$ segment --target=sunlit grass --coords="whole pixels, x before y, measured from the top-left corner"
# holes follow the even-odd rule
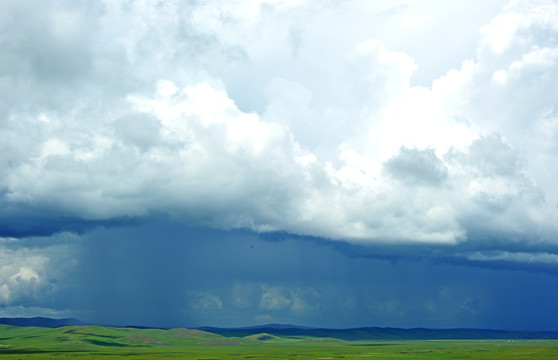
[[[56,358],[107,359],[123,358],[132,359],[342,359],[540,359],[558,359],[558,340],[516,340],[418,341],[414,340],[380,341],[346,341],[331,339],[304,337],[288,338],[265,335],[254,335],[243,338],[229,338],[210,333],[195,330],[177,329],[172,330],[113,328],[91,326],[79,327],[66,327],[55,329],[0,326],[0,358],[5,359],[52,359]]]

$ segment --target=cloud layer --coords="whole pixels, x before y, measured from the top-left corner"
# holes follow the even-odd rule
[[[32,225],[62,217],[83,221],[141,217],[164,212],[193,223],[226,228],[248,228],[260,231],[276,230],[353,241],[455,243],[469,238],[471,218],[484,218],[490,230],[540,234],[543,241],[551,241],[557,221],[553,171],[548,166],[555,157],[556,130],[555,97],[552,88],[556,75],[556,4],[540,2],[512,3],[480,31],[476,55],[426,87],[409,85],[418,65],[406,52],[390,50],[379,38],[361,40],[349,31],[342,40],[314,33],[328,22],[334,10],[350,13],[359,10],[356,4],[330,5],[318,10],[313,2],[220,6],[211,2],[200,6],[114,3],[91,6],[68,4],[43,4],[46,16],[16,23],[15,14],[28,11],[27,4],[7,3],[3,26],[12,36],[2,41],[3,83],[9,96],[2,101],[2,218],[37,212],[48,213],[47,220],[30,215]],[[315,27],[297,30],[302,25],[300,17],[287,20],[292,13],[317,10]],[[253,97],[255,112],[240,110],[231,93]],[[6,236],[23,231],[17,224],[2,223]],[[403,5],[396,11],[411,12],[413,5]],[[289,31],[275,31],[287,21]],[[388,4],[367,11],[377,14]],[[318,59],[315,49],[326,46]]]
[[[56,272],[49,259],[66,256],[75,259],[70,240],[60,252],[39,252],[31,238],[71,233],[79,239],[100,226],[116,228],[164,218],[191,228],[245,229],[262,234],[286,233],[292,236],[356,245],[349,252],[358,257],[414,258],[413,251],[441,262],[556,273],[558,220],[557,161],[558,4],[546,0],[484,1],[482,7],[450,4],[441,0],[356,2],[276,1],[211,1],[200,3],[181,2],[119,1],[89,3],[4,1],[0,8],[0,124],[0,237],[0,257],[10,260],[0,268],[0,301],[10,306],[31,302],[35,293],[46,294],[69,268]],[[314,311],[321,294],[306,283],[292,287],[249,280],[235,285],[257,296],[232,302],[270,310]],[[228,303],[208,290],[192,290],[187,302],[200,311],[223,308]]]

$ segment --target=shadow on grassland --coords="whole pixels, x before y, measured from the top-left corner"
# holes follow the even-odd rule
[[[128,347],[131,345],[119,343],[114,342],[110,342],[98,340],[89,339],[85,339],[82,341],[87,342],[96,345],[101,346],[120,347]]]
[[[34,354],[51,353],[55,354],[56,353],[69,353],[86,352],[90,352],[87,350],[49,350],[29,349],[6,349],[0,351],[0,354]]]

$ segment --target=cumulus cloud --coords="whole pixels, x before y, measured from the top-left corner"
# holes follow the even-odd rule
[[[45,245],[36,244],[36,239],[28,242],[12,238],[0,239],[0,296],[0,306],[7,307],[23,304],[41,303],[48,306],[56,293],[70,284],[65,284],[75,263],[75,259],[72,259],[72,254],[75,254],[75,247],[70,242],[76,238],[62,234],[53,239],[52,243]]]
[[[308,316],[320,308],[319,299],[320,295],[314,288],[305,288],[297,287],[293,288],[282,286],[277,286],[261,285],[261,297],[259,305],[259,308],[264,311],[271,311],[288,310],[294,313],[303,314]]]
[[[393,177],[404,182],[438,185],[447,177],[447,169],[443,162],[436,156],[433,149],[428,149],[422,150],[402,148],[398,155],[388,160],[384,165],[387,172]]]
[[[247,228],[259,232],[279,231],[364,244],[479,244],[488,238],[504,247],[511,242],[554,247],[558,220],[555,161],[558,136],[555,87],[557,71],[557,5],[549,1],[514,1],[497,13],[502,2],[490,2],[491,16],[478,34],[468,56],[444,63],[445,73],[434,76],[422,86],[413,84],[413,76],[441,59],[419,57],[411,41],[387,32],[389,20],[395,20],[411,32],[430,34],[436,32],[425,24],[447,24],[430,11],[435,2],[380,2],[372,6],[350,2],[322,5],[312,1],[231,3],[212,1],[200,4],[107,2],[90,5],[40,3],[41,11],[31,12],[29,3],[5,2],[0,26],[9,36],[0,39],[1,93],[9,94],[0,100],[0,228],[3,235],[54,234],[63,230],[84,231],[95,226],[137,221],[161,214],[185,223],[226,229]],[[2,298],[14,297],[11,288],[2,288]],[[30,272],[16,279],[34,282]],[[459,29],[448,25],[448,33],[457,34]]]
[[[220,309],[224,306],[219,296],[209,293],[189,293],[188,296],[191,300],[190,301],[190,307],[197,310],[206,310],[204,311],[211,310]]]
[[[265,289],[262,294],[260,305],[260,308],[267,310],[277,310],[292,306],[292,300],[290,294],[287,290],[277,287],[271,287]]]

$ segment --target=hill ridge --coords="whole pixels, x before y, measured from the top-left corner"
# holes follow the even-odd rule
[[[461,328],[434,329],[428,328],[406,328],[384,327],[367,327],[340,329],[322,328],[302,328],[298,327],[290,328],[280,328],[260,326],[256,328],[242,327],[244,328],[228,328],[208,327],[198,328],[210,332],[229,337],[245,337],[261,333],[265,333],[276,336],[287,337],[302,337],[333,338],[345,340],[386,340],[390,339],[399,340],[463,340],[486,339],[508,339],[512,340],[527,339],[558,339],[558,331],[525,331]]]
[[[39,327],[56,328],[66,326],[83,326],[88,324],[80,320],[73,318],[62,318],[56,319],[45,317],[17,317],[13,318],[3,317],[0,320],[0,324],[16,326],[25,327]]]
[[[206,326],[190,329],[177,328],[168,329],[144,327],[118,326],[100,326],[106,328],[153,329],[169,331],[169,334],[182,333],[187,336],[202,337],[209,336],[209,333],[228,337],[241,338],[264,333],[274,336],[296,338],[306,337],[325,338],[332,338],[344,340],[386,340],[390,339],[397,340],[458,340],[489,339],[558,339],[558,331],[523,331],[465,328],[454,328],[438,329],[418,327],[414,328],[379,327],[360,327],[343,329],[306,327],[289,324],[266,324],[248,327],[227,328]],[[72,318],[54,319],[42,317],[34,317],[32,318],[0,318],[0,324],[23,327],[34,327],[57,328],[67,326],[99,326],[86,323],[77,319]]]

